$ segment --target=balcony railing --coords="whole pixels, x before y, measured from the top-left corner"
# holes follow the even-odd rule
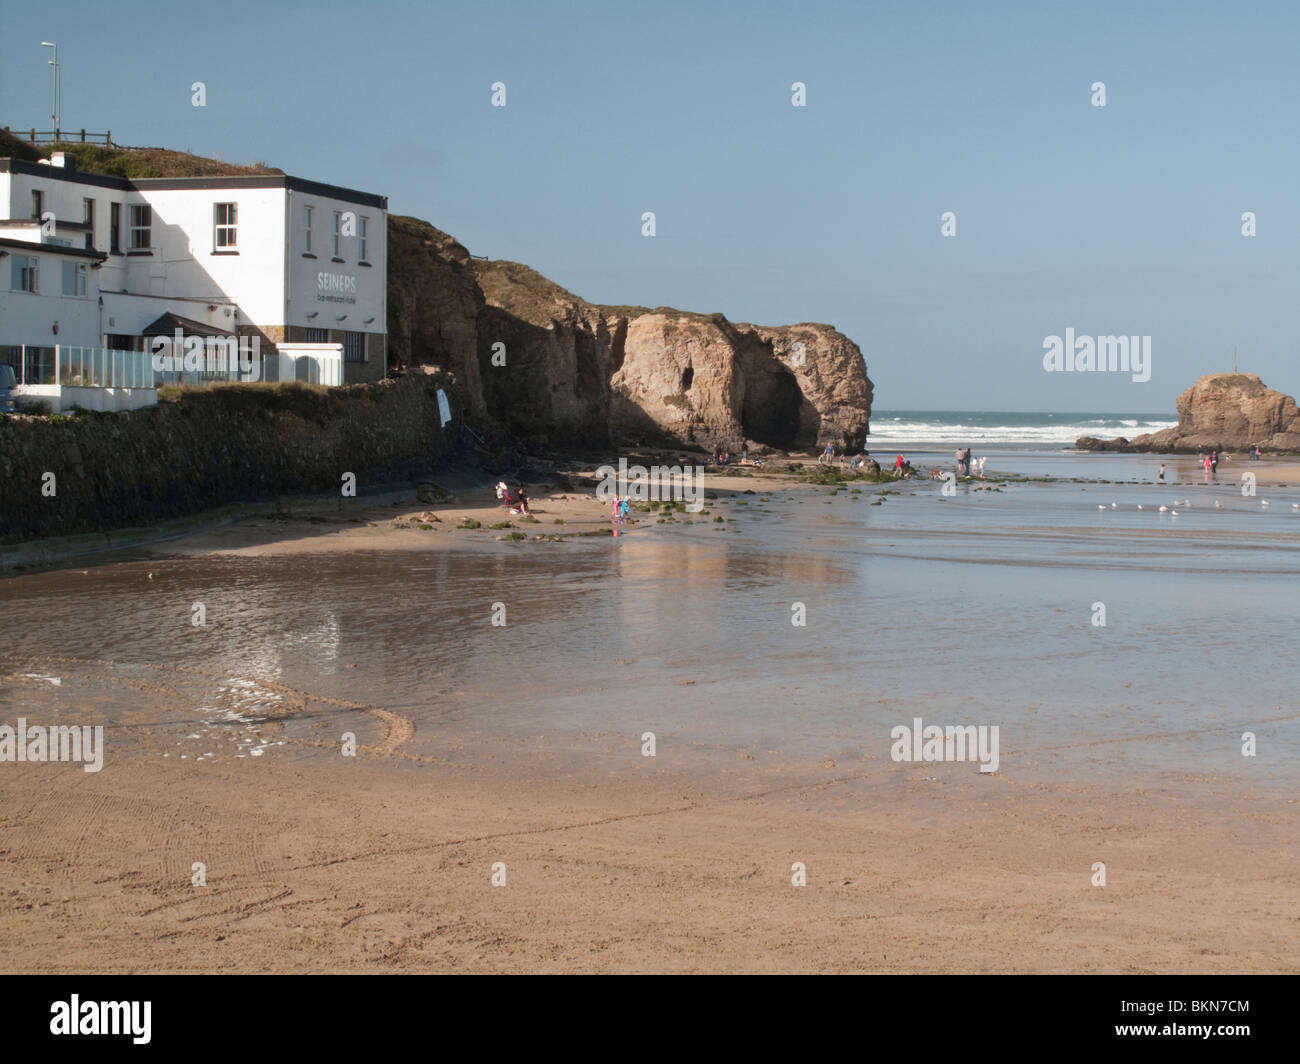
[[[13,366],[18,385],[58,385],[64,387],[118,388],[153,388],[176,384],[199,386],[219,381],[238,381],[246,378],[238,359],[227,361],[224,368],[196,371],[154,368],[152,352],[63,345],[44,347],[29,345],[0,346],[0,362]],[[335,386],[343,384],[342,363],[335,345],[317,345],[330,351],[308,352],[297,344],[288,352],[252,357],[248,379],[254,381],[282,382],[297,380],[306,383]]]

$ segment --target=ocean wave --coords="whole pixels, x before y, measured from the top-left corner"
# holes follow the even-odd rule
[[[1047,444],[1071,444],[1082,435],[1106,438],[1117,436],[1131,437],[1157,431],[1175,425],[1177,421],[1124,418],[1100,418],[1049,424],[979,424],[967,422],[942,422],[888,419],[882,422],[873,419],[868,444],[951,444],[955,446],[979,443],[986,446],[999,443],[1016,444],[1040,443]]]

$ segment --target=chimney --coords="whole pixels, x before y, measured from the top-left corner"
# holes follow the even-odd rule
[[[76,167],[75,162],[75,157],[62,151],[52,152],[50,161],[51,165],[71,171],[75,171]]]

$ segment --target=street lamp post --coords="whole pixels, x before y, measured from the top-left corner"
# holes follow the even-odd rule
[[[53,131],[56,141],[59,137],[61,121],[60,94],[60,70],[57,58],[57,44],[52,42],[42,42],[42,46],[53,48],[53,59],[46,62],[53,67],[52,96],[52,115]]]

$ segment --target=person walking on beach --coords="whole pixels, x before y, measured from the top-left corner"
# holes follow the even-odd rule
[[[1211,459],[1211,463],[1212,471],[1217,479],[1217,467],[1219,460],[1219,456],[1216,448],[1216,450],[1212,452]]]
[[[903,454],[899,454],[896,459],[895,468],[895,477],[902,477],[905,462]]]
[[[1165,464],[1162,463],[1160,467],[1158,475],[1157,482],[1161,484],[1165,483]]]
[[[985,473],[984,473],[987,456],[981,456],[978,463],[980,479],[985,479]]]
[[[1205,479],[1205,483],[1209,485],[1211,474],[1211,457],[1207,454],[1204,458]]]

